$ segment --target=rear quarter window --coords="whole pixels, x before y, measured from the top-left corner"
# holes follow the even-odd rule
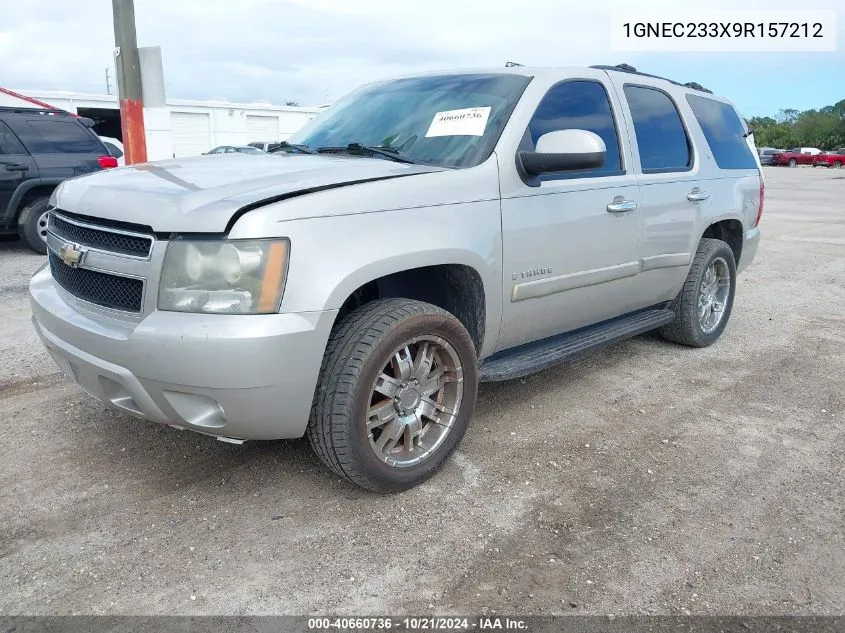
[[[26,141],[33,153],[57,153],[104,154],[104,148],[94,136],[80,124],[74,121],[43,118],[44,119],[30,119],[25,122],[29,132]]]
[[[717,165],[722,169],[756,169],[756,162],[745,138],[746,130],[744,125],[732,105],[708,98],[689,94],[687,100],[702,130]]]
[[[119,158],[123,157],[123,152],[115,145],[112,143],[107,141],[103,141],[103,143],[106,147],[109,153],[112,157]]]

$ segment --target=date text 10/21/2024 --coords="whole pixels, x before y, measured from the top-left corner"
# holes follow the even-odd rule
[[[527,632],[528,626],[524,619],[505,617],[481,617],[477,618],[457,617],[360,617],[308,618],[308,630],[317,631],[325,631],[340,630],[344,631],[389,630],[394,629],[408,631],[458,631],[481,630],[500,630],[523,631]]]

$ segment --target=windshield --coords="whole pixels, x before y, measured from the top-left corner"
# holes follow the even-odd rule
[[[531,77],[512,74],[465,74],[398,79],[363,87],[340,101],[288,139],[288,143],[304,145],[314,149],[326,147],[345,147],[351,144],[395,149],[411,161],[449,167],[471,167],[484,161],[491,153],[513,109]]]

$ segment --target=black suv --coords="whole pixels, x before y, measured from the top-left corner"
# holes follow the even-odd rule
[[[91,121],[60,110],[0,107],[0,233],[12,233],[17,232],[30,248],[42,254],[46,253],[46,235],[48,202],[51,194],[57,185],[66,179],[117,165],[116,159],[110,156],[104,145],[89,127]]]

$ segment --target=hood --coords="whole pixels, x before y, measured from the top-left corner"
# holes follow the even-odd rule
[[[440,171],[445,168],[399,163],[386,159],[328,155],[283,154],[265,155],[232,154],[194,157],[142,164],[99,172],[91,175],[65,181],[57,193],[56,207],[71,213],[120,221],[150,227],[157,232],[223,232],[236,212],[242,208],[324,189],[383,179]]]

